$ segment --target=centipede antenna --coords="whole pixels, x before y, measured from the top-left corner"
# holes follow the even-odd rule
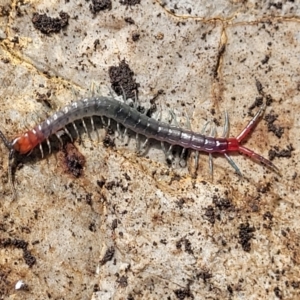
[[[0,133],[0,137],[6,147],[9,151],[8,162],[8,180],[10,187],[11,190],[13,194],[13,199],[14,201],[17,197],[16,188],[15,190],[13,179],[13,167],[15,156],[15,151],[12,147],[13,143],[8,140],[2,132],[1,130]]]
[[[236,164],[230,156],[226,153],[224,153],[225,158],[226,158],[229,163],[235,170],[238,175],[242,177],[242,174],[240,170]]]
[[[13,194],[13,199],[14,201],[17,197],[17,193],[14,185],[13,178],[13,165],[15,156],[15,152],[14,149],[11,149],[9,153],[8,173],[8,179],[11,190]]]
[[[7,149],[8,148],[10,150],[12,149],[12,145],[10,141],[6,138],[4,134],[0,131],[0,138],[1,138],[3,142]]]

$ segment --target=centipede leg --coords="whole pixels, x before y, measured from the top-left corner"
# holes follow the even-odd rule
[[[127,101],[126,94],[124,89],[123,88],[121,84],[120,87],[122,91],[122,98],[125,104]]]
[[[91,136],[88,130],[85,122],[84,119],[81,119],[83,126],[84,129],[88,136],[90,140],[92,140]]]
[[[229,131],[229,118],[228,113],[229,112],[225,111],[225,119],[223,131],[222,136],[224,138],[228,137]],[[230,156],[226,153],[224,153],[225,158],[226,158],[229,163],[235,170],[240,176],[241,174],[241,173],[239,169]]]
[[[49,154],[51,154],[51,145],[49,140],[47,137],[46,141],[48,148]]]
[[[186,150],[188,149],[184,148],[183,148],[180,155],[179,162],[180,167],[184,168],[185,166],[186,168],[186,158],[185,160]]]
[[[107,87],[109,91],[109,95],[114,99],[115,99],[117,95],[116,94],[108,85]]]
[[[125,128],[124,133],[123,131],[123,136],[127,136],[128,128]]]
[[[63,148],[63,142],[59,134],[57,133],[59,132],[55,133],[55,134],[58,139],[60,143],[61,148]]]
[[[226,153],[224,153],[224,155],[227,160],[231,166],[235,169],[236,173],[240,176],[242,176],[242,174],[240,170],[236,164],[230,156]]]
[[[97,96],[101,96],[102,95],[99,83],[98,85],[95,85],[95,90],[96,88],[95,92]]]
[[[73,96],[73,100],[74,99],[78,98],[77,94],[78,96],[78,90],[77,92],[73,86],[71,86],[71,92]]]
[[[149,139],[147,137],[146,140],[145,140],[140,148],[139,155],[141,156],[145,155],[146,151],[147,153],[148,147],[148,143]]]
[[[146,148],[148,144],[149,140],[147,137],[146,139],[142,145],[142,148]]]
[[[185,123],[185,127],[191,130],[192,128],[190,119],[187,114],[185,118],[186,119]]]
[[[98,131],[99,130],[95,129],[94,118],[92,117],[90,117],[92,130],[94,132],[95,130],[97,137],[97,141],[99,142],[100,141]]]
[[[166,156],[166,151],[167,153],[164,142],[161,142],[161,146],[162,150]]]
[[[95,131],[94,121],[93,117],[90,117],[91,123],[92,131]]]
[[[75,123],[73,121],[72,123],[73,127],[78,139],[81,141],[81,135],[80,135],[77,127]]]
[[[139,103],[137,95],[137,91],[135,89],[134,92],[134,97],[135,95],[134,100],[135,100],[134,104],[134,108],[137,109],[139,105]]]
[[[159,112],[157,111],[153,113],[152,116],[153,119],[158,120],[159,114]],[[147,110],[146,113],[147,115]]]
[[[96,129],[94,123],[94,119],[95,118],[91,117],[91,122],[92,130],[96,132],[97,138],[97,142],[101,141],[100,140],[99,135],[97,128]]]
[[[67,128],[66,127],[62,129],[66,132],[66,133],[70,139],[73,144],[73,140],[74,141],[72,136]]]
[[[179,125],[176,115],[173,110],[169,110],[169,113],[171,117],[171,121],[170,121],[172,125],[172,123],[173,121],[176,126],[180,126]]]
[[[136,149],[137,153],[140,153],[140,140],[139,135],[140,134],[136,133]]]
[[[208,124],[210,124],[210,121],[206,121],[206,122],[203,127],[201,131],[201,134],[204,134],[206,132]]]
[[[209,168],[212,179],[213,177],[213,157],[211,153],[209,153]]]
[[[228,113],[229,112],[225,111],[225,119],[223,131],[222,136],[223,137],[225,138],[228,137],[229,131],[229,118]]]
[[[173,160],[173,156],[171,152],[172,152],[173,148],[173,145],[170,145],[168,150],[166,151],[165,152],[166,160],[168,164],[171,164]]]
[[[198,175],[197,174],[199,163],[200,152],[198,151],[194,151],[194,161],[195,169],[194,176]],[[210,124],[210,121],[206,121],[206,122],[203,127],[201,131],[201,134],[204,134],[206,132],[208,124]]]
[[[212,179],[213,177],[213,158],[212,153],[209,153],[209,168]],[[214,124],[211,129],[210,134],[211,137],[216,137],[216,128],[215,124]]]
[[[173,145],[170,145],[168,150],[167,152],[168,156],[169,154],[170,156],[173,149]]]
[[[199,158],[200,154],[198,150],[197,152],[196,150],[194,158],[195,166],[195,174],[196,176],[197,172],[199,164]]]
[[[160,108],[159,111],[157,114],[157,120],[160,121],[162,120],[162,111]],[[155,116],[155,118],[156,118],[156,117]]]
[[[96,82],[92,81],[90,86],[89,93],[91,97],[94,97],[95,95],[95,83]]]
[[[41,153],[41,157],[44,158],[44,154],[41,142],[39,145],[39,149]]]
[[[88,132],[86,124],[84,120],[85,119],[81,119],[85,133],[88,134]]]
[[[106,127],[106,123],[104,119],[104,116],[101,115],[101,117],[100,115],[101,121],[104,127],[105,125]]]
[[[124,135],[122,133],[120,128],[120,124],[118,123],[117,122],[117,127],[118,137],[122,140],[124,140]]]

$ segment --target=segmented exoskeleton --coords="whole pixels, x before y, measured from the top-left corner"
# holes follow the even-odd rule
[[[126,131],[130,130],[146,138],[145,146],[149,139],[153,139],[170,145],[171,147],[175,145],[187,149],[195,150],[197,153],[202,152],[206,152],[210,154],[210,163],[212,166],[212,153],[219,153],[225,156],[237,173],[241,175],[240,171],[229,155],[230,152],[239,152],[247,155],[257,161],[262,163],[275,172],[279,174],[279,169],[269,160],[249,149],[241,145],[241,143],[255,126],[263,114],[265,109],[265,104],[261,107],[248,124],[237,137],[228,137],[229,125],[228,116],[226,113],[224,132],[222,137],[207,136],[203,133],[199,133],[160,121],[150,117],[138,111],[136,108],[117,100],[113,97],[98,96],[98,97],[85,98],[76,102],[69,104],[38,125],[10,141],[9,142],[0,130],[0,137],[10,152],[9,175],[9,179],[15,196],[15,191],[12,181],[12,163],[15,153],[26,154],[39,145],[42,156],[44,156],[42,144],[45,140],[51,154],[51,145],[49,139],[51,135],[55,134],[62,144],[62,141],[58,132],[63,130],[70,138],[73,142],[73,137],[66,126],[72,124],[75,132],[79,138],[79,132],[75,121],[81,120],[85,131],[88,132],[85,120],[90,119],[92,128],[94,131],[94,125],[93,116],[105,117],[109,120],[111,119],[115,121],[117,125],[122,124]]]

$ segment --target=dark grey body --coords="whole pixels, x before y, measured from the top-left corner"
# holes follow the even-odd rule
[[[197,151],[225,153],[228,147],[227,139],[223,138],[208,137],[204,135],[159,121],[149,117],[139,112],[134,108],[111,97],[105,97],[102,96],[98,97],[86,98],[70,104],[54,114],[43,122],[35,127],[36,131],[41,133],[46,140],[51,135],[62,129],[67,125],[77,120],[89,117],[98,116],[104,116],[117,122],[136,133],[140,134],[148,138],[168,143],[172,145],[178,145],[184,148],[192,149]]]

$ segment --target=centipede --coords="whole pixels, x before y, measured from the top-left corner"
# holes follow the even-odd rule
[[[103,123],[108,126],[112,119],[116,124],[119,131],[121,125],[124,130],[123,135],[129,130],[135,134],[137,139],[141,136],[145,137],[142,147],[144,150],[150,140],[154,140],[160,143],[167,156],[175,145],[182,149],[181,157],[187,150],[196,152],[195,159],[198,164],[199,153],[207,153],[209,156],[209,162],[211,173],[213,169],[212,158],[214,153],[224,156],[229,163],[238,175],[242,177],[242,173],[230,155],[232,153],[240,153],[249,157],[253,160],[264,165],[274,172],[280,175],[280,171],[271,161],[241,144],[247,138],[261,118],[266,108],[264,103],[261,106],[241,132],[235,137],[229,137],[229,120],[228,113],[225,114],[225,122],[222,136],[218,137],[215,132],[206,135],[204,129],[201,133],[196,132],[189,128],[183,128],[176,124],[171,124],[147,115],[145,112],[140,112],[136,106],[131,105],[126,100],[122,101],[111,95],[112,96],[95,96],[83,98],[67,105],[31,129],[19,135],[10,141],[6,137],[0,130],[0,137],[6,147],[9,151],[8,175],[13,197],[16,198],[16,190],[13,181],[13,166],[16,155],[28,155],[38,146],[42,157],[44,157],[44,148],[47,147],[49,154],[52,152],[50,138],[52,136],[56,136],[61,144],[63,144],[61,137],[62,131],[73,143],[76,138],[81,138],[78,128],[78,122],[81,122],[85,132],[89,135],[89,131],[87,125],[88,120],[92,131],[95,127],[94,117],[100,117]],[[165,145],[169,146],[167,151]],[[71,134],[70,125],[72,129]]]

